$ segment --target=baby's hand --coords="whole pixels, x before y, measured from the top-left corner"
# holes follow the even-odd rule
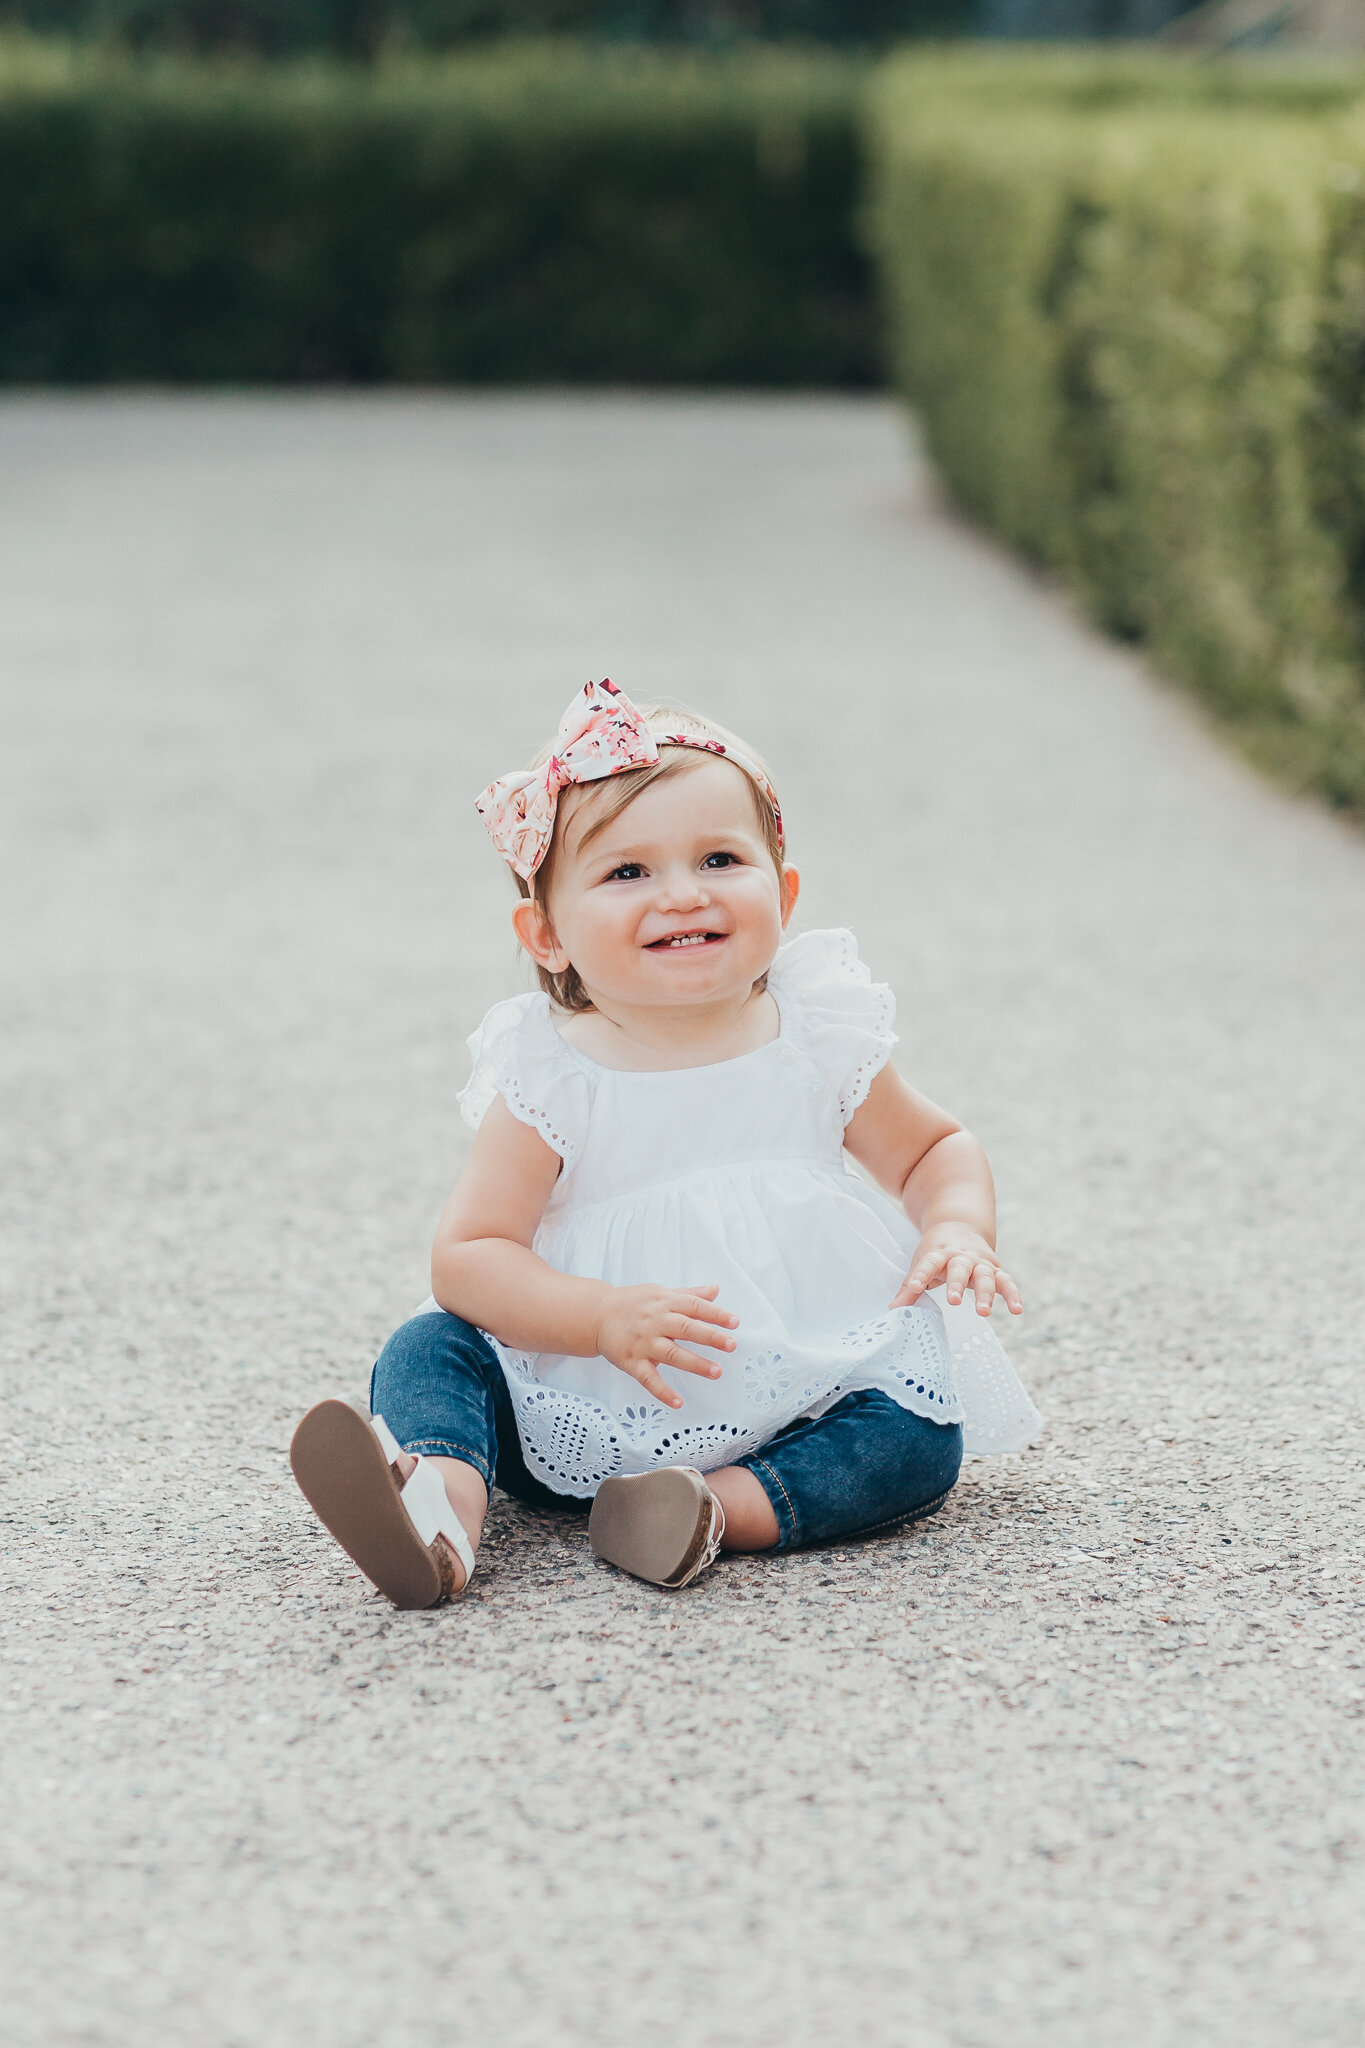
[[[715,1284],[684,1290],[646,1284],[611,1288],[596,1334],[599,1353],[638,1382],[661,1403],[675,1410],[683,1405],[682,1399],[660,1376],[657,1366],[668,1365],[712,1379],[721,1377],[722,1367],[717,1363],[704,1361],[681,1344],[683,1339],[727,1352],[735,1350],[735,1338],[719,1333],[737,1327],[738,1318],[714,1305],[719,1289]]]
[[[997,1293],[1014,1315],[1022,1312],[1022,1303],[1017,1288],[985,1239],[967,1226],[945,1221],[930,1228],[920,1240],[909,1275],[889,1306],[910,1306],[927,1290],[943,1281],[950,1304],[958,1305],[968,1287],[974,1292],[978,1314],[989,1317]]]

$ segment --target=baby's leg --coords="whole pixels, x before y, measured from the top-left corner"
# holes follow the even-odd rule
[[[442,1310],[412,1318],[393,1335],[378,1359],[371,1380],[371,1413],[382,1417],[401,1448],[395,1467],[405,1481],[422,1455],[441,1478],[448,1499],[473,1548],[477,1552],[499,1452],[493,1384],[502,1385],[501,1366],[486,1339],[474,1328]],[[454,1592],[462,1590],[466,1574],[457,1560],[454,1567]]]
[[[302,1417],[291,1443],[289,1459],[300,1488],[323,1524],[373,1584],[401,1609],[426,1608],[461,1594],[472,1571],[498,1451],[490,1376],[502,1377],[496,1356],[479,1331],[440,1311],[411,1319],[386,1345],[372,1378],[372,1423],[342,1401],[324,1400]]]
[[[341,1401],[323,1401],[302,1418],[291,1445],[291,1463],[302,1490],[320,1519],[375,1585],[402,1608],[429,1607],[464,1591],[480,1539],[492,1483],[537,1506],[586,1511],[591,1503],[556,1495],[525,1469],[510,1394],[496,1354],[481,1332],[448,1313],[433,1311],[409,1320],[385,1346],[371,1377],[371,1425]]]
[[[419,1453],[440,1476],[451,1506],[477,1551],[493,1482],[520,1502],[552,1512],[586,1514],[592,1502],[553,1491],[527,1469],[521,1447],[512,1399],[497,1355],[481,1332],[453,1316],[440,1311],[413,1318],[389,1340],[375,1367],[371,1385],[371,1413],[382,1416],[403,1449],[396,1467],[404,1480],[412,1473]]]
[[[715,1560],[717,1547],[730,1552],[757,1552],[834,1542],[927,1515],[943,1502],[956,1480],[962,1456],[961,1426],[939,1424],[905,1410],[879,1390],[865,1390],[846,1396],[822,1418],[798,1420],[740,1463],[707,1474],[669,1468],[604,1480],[593,1508],[589,1537],[596,1554],[636,1576],[670,1588],[687,1586]]]
[[[736,1466],[708,1476],[708,1483],[726,1508],[726,1549],[785,1549],[830,1543],[928,1515],[942,1503],[956,1482],[962,1458],[962,1430],[959,1424],[939,1424],[904,1408],[877,1389],[851,1393],[820,1418],[798,1420]],[[730,1526],[730,1490],[734,1488],[739,1515],[733,1541]],[[754,1497],[755,1490],[762,1496],[771,1520],[765,1523]]]
[[[457,1459],[431,1456],[427,1459],[440,1476],[448,1499],[469,1540],[472,1549],[477,1553],[489,1497],[488,1488],[472,1466]],[[395,1463],[401,1479],[406,1480],[417,1467],[417,1454],[401,1452]],[[457,1564],[458,1591],[463,1587],[463,1567]]]
[[[743,1466],[732,1466],[706,1474],[707,1486],[722,1505],[726,1522],[720,1548],[727,1552],[751,1553],[774,1548],[780,1540],[779,1523],[768,1495],[754,1473]]]

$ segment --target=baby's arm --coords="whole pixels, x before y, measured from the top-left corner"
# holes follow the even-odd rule
[[[973,1291],[979,1314],[989,1315],[997,1292],[1014,1314],[1023,1310],[1017,1287],[995,1258],[996,1215],[993,1178],[983,1148],[957,1122],[912,1088],[889,1064],[880,1071],[846,1129],[845,1147],[882,1187],[898,1199],[921,1234],[909,1274],[890,1306],[911,1305],[930,1287],[943,1282],[950,1303],[960,1303],[967,1287]]]
[[[468,1164],[442,1214],[432,1251],[432,1291],[439,1305],[518,1350],[605,1357],[670,1408],[682,1407],[682,1399],[659,1375],[660,1364],[716,1378],[722,1368],[685,1348],[683,1340],[727,1352],[734,1349],[737,1318],[715,1305],[716,1285],[680,1290],[648,1285],[621,1287],[559,1273],[530,1249],[561,1167],[560,1157],[496,1097],[479,1126]]]

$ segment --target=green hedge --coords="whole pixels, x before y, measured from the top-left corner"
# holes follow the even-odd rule
[[[327,64],[263,67],[130,60],[17,41],[0,45],[0,380],[526,380],[858,384],[875,376],[867,271],[851,228],[860,165],[855,113],[865,69],[838,56],[666,57],[543,45],[365,72]]]
[[[829,54],[687,57],[543,45],[370,70],[320,63],[270,67],[128,59],[13,38],[0,44],[0,380],[461,380],[857,384],[874,380],[878,353],[855,211],[878,265],[894,370],[959,498],[1017,544],[1069,575],[1107,625],[1147,642],[1158,664],[1203,692],[1264,759],[1344,804],[1365,808],[1365,76],[1361,66],[1191,60],[1143,52],[944,52],[893,59],[867,95],[865,67]]]
[[[1365,149],[1360,70],[1199,65],[1139,56],[1103,61],[1069,55],[893,63],[879,81],[871,110],[869,234],[880,260],[897,380],[923,419],[931,448],[959,498],[1017,544],[1070,576],[1106,625],[1146,642],[1159,666],[1198,689],[1260,757],[1347,807],[1365,806]]]
[[[395,49],[443,49],[503,37],[579,35],[638,42],[666,41],[724,47],[746,40],[797,38],[874,46],[911,36],[970,32],[978,0],[552,0],[0,0],[0,23],[41,33],[195,52],[248,51],[274,56],[321,52],[366,58]]]

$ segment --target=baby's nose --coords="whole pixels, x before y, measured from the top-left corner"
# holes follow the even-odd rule
[[[697,873],[689,868],[684,867],[677,870],[667,870],[662,878],[662,900],[671,907],[694,907],[709,901],[706,889]]]

